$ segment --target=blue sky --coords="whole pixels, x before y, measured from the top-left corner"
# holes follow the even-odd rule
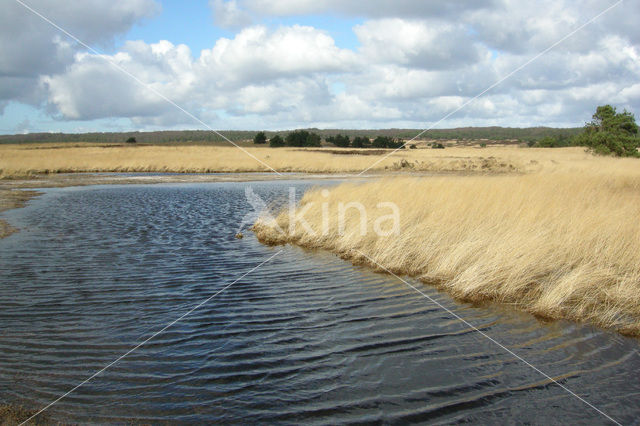
[[[596,0],[579,6],[568,0],[557,1],[543,0],[533,5],[505,0],[464,0],[445,2],[327,0],[323,2],[304,0],[221,0],[180,2],[173,0],[95,0],[90,4],[29,0],[32,7],[105,55],[92,54],[16,3],[9,2],[0,20],[0,133],[52,131],[75,132],[203,128],[147,88],[153,88],[216,129],[278,129],[302,127],[363,128],[406,127],[421,129],[437,123],[439,127],[498,125],[514,127],[533,126],[579,126],[588,120],[597,105],[608,103],[634,111],[640,108],[640,54],[639,3],[623,2],[477,100],[473,97],[603,10],[612,2]],[[112,62],[143,81],[148,87],[139,86],[108,63]],[[469,104],[446,120],[438,121],[470,100]]]
[[[233,37],[234,32],[214,26],[213,17],[206,1],[162,1],[162,11],[156,16],[143,20],[135,25],[126,35],[120,37],[119,41],[128,40],[143,40],[148,43],[154,43],[163,39],[168,40],[175,44],[186,44],[196,53],[205,48],[210,48],[219,37]]]
[[[182,1],[170,0],[162,2],[162,9],[160,13],[152,18],[143,20],[131,28],[127,34],[119,37],[119,41],[140,39],[148,43],[153,43],[164,39],[176,44],[187,44],[195,54],[206,48],[211,48],[220,37],[233,38],[237,31],[233,29],[226,29],[215,25],[212,12],[207,1]],[[358,40],[352,30],[354,26],[363,22],[363,18],[348,18],[340,15],[322,14],[285,17],[266,17],[261,20],[260,24],[273,28],[281,26],[304,25],[323,29],[329,33],[335,41],[336,45],[343,48],[355,49],[358,45]]]

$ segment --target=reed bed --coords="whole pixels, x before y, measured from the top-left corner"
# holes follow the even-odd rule
[[[640,172],[637,161],[611,161],[599,158],[600,170],[578,161],[561,171],[505,176],[474,175],[468,176],[384,178],[364,183],[344,183],[327,191],[311,190],[299,202],[298,213],[308,208],[303,218],[310,224],[313,232],[300,225],[291,230],[289,212],[282,211],[272,223],[261,219],[253,226],[258,239],[267,244],[292,244],[331,251],[346,259],[381,269],[378,264],[395,273],[415,277],[426,283],[435,285],[463,301],[504,303],[545,318],[588,322],[627,334],[640,336]],[[376,207],[378,202],[394,202],[400,211],[400,232],[384,237],[373,232],[375,218],[390,212]],[[360,232],[360,213],[355,208],[346,211],[344,233],[338,227],[338,203],[361,202],[368,214],[365,235]],[[328,219],[328,232],[322,233],[326,212],[330,212]]]
[[[444,150],[430,149],[407,149],[399,151],[387,158],[383,158],[389,151],[380,150],[362,151],[362,155],[354,154],[354,149],[315,149],[311,150],[287,148],[245,147],[248,154],[235,147],[203,146],[137,146],[77,144],[71,146],[65,145],[28,144],[24,145],[0,145],[0,176],[9,178],[41,173],[106,172],[167,172],[190,173],[229,172],[266,172],[271,171],[265,164],[280,172],[324,173],[359,172],[378,162],[370,171],[497,173],[531,172],[546,168],[557,168],[560,163],[593,162],[593,158],[581,148],[571,148],[551,150],[510,147],[491,147],[487,148],[461,147],[448,148]]]

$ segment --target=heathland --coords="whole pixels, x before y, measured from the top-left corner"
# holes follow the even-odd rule
[[[506,162],[506,156],[515,164],[517,173],[472,173],[424,178],[416,177],[389,177],[362,183],[346,182],[324,193],[318,190],[307,192],[297,208],[310,227],[290,227],[291,217],[285,210],[272,222],[260,221],[253,227],[259,239],[266,244],[291,243],[305,247],[329,250],[355,263],[367,264],[377,269],[414,277],[445,290],[463,301],[504,303],[546,318],[586,321],[633,335],[640,335],[640,172],[638,160],[594,157],[574,149],[543,151],[515,150],[510,157],[501,149],[494,157]],[[380,202],[395,203],[399,213],[399,232],[383,236],[373,230]],[[346,210],[342,232],[338,222],[339,214],[323,214],[340,212],[340,203],[361,203],[367,216],[357,209]]]
[[[516,145],[481,148],[477,146],[453,147],[441,150],[435,149],[403,149],[387,157],[391,150],[379,149],[320,148],[316,149],[255,147],[247,145],[243,146],[244,152],[236,147],[204,146],[121,145],[71,144],[0,144],[0,177],[13,178],[45,173],[108,172],[166,172],[189,173],[242,172],[271,172],[272,168],[280,172],[323,173],[360,172],[368,168],[369,172],[393,171],[450,172],[526,172],[535,171],[558,162],[572,164],[582,162],[593,163],[596,159],[581,148],[570,148],[558,150],[530,148],[520,148]]]
[[[355,176],[365,170],[362,181],[347,181],[326,193],[310,190],[300,202],[299,211],[306,211],[304,218],[315,230],[325,226],[325,211],[338,212],[340,203],[360,203],[369,214],[363,223],[367,232],[361,233],[360,210],[349,209],[344,229],[337,226],[338,214],[328,216],[328,233],[313,233],[301,226],[291,231],[287,211],[277,216],[276,223],[258,222],[254,228],[258,238],[269,245],[289,243],[328,250],[356,263],[364,263],[378,269],[415,277],[466,301],[504,303],[545,318],[585,321],[633,335],[640,334],[640,159],[597,156],[583,147],[539,148],[517,141],[468,141],[440,140],[446,149],[433,149],[434,141],[415,141],[415,149],[348,148],[328,147],[308,148],[255,146],[249,139],[239,143],[242,148],[205,144],[91,143],[87,142],[0,144],[0,188],[49,186],[41,177],[80,172],[157,172],[200,173],[287,172]],[[392,202],[399,208],[399,232],[384,236],[372,231],[379,202]],[[12,197],[15,191],[6,191],[0,198]],[[78,184],[73,178],[67,184]]]

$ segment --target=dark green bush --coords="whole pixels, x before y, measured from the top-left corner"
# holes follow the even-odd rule
[[[546,136],[535,143],[535,147],[550,148],[563,147],[570,146],[571,144],[569,139],[565,137],[561,136]]]
[[[363,148],[369,146],[371,143],[368,137],[366,137],[356,136],[352,142],[352,146],[356,148]]]
[[[349,147],[350,145],[350,140],[349,136],[344,136],[340,134],[339,134],[335,136],[328,137],[324,140],[327,140],[325,141],[331,143],[338,147]]]
[[[285,146],[285,143],[282,137],[278,135],[274,135],[269,141],[270,147],[281,147]]]
[[[373,140],[372,146],[378,148],[391,148],[395,149],[403,147],[403,142],[388,136],[378,136]]]
[[[285,139],[285,145],[293,147],[317,147],[321,146],[321,139],[319,135],[315,133],[311,133],[305,130],[298,130],[288,134]]]
[[[260,131],[262,132],[259,132],[255,135],[253,140],[254,144],[266,144],[267,140],[267,139],[266,135],[264,131]]]

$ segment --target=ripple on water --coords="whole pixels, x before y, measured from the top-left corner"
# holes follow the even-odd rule
[[[349,422],[456,422],[460,421],[560,423],[604,422],[604,418],[550,381],[392,277],[354,267],[329,254],[285,247],[282,253],[61,401],[51,411],[55,419],[73,422],[113,422],[134,419],[141,422],[249,422],[322,423]],[[248,231],[242,241],[232,238],[249,207],[244,197],[244,183],[209,184],[70,188],[49,191],[25,209],[8,212],[7,217],[25,230],[0,242],[0,394],[4,402],[44,406],[276,252],[259,244]],[[479,308],[458,304],[431,288],[423,287],[428,294],[621,422],[634,423],[640,414],[640,383],[634,376],[640,365],[637,341],[584,326],[562,322],[542,324],[525,315],[494,307]],[[286,199],[289,184],[301,190],[309,183],[251,183],[254,190],[266,199]]]

